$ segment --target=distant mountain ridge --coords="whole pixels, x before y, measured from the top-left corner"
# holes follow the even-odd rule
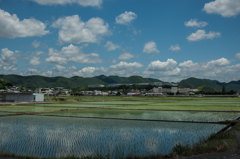
[[[108,76],[102,75],[89,78],[85,78],[77,76],[76,76],[69,78],[59,76],[55,77],[48,77],[36,75],[28,76],[23,76],[17,75],[11,74],[13,75],[0,75],[0,79],[3,79],[11,82],[15,85],[21,85],[28,88],[33,88],[42,87],[40,88],[49,87],[60,87],[69,88],[86,87],[91,84],[101,84],[106,85],[114,83],[144,83],[161,82],[160,80],[151,78],[144,78],[140,76],[121,77],[117,76]]]
[[[224,85],[227,90],[236,90],[234,91],[240,90],[240,80],[238,81],[232,81],[228,83],[222,82],[222,83],[216,80],[203,79],[193,78],[195,77],[191,77],[186,79],[185,79],[180,82],[179,81],[179,85],[186,87],[192,88],[196,88],[200,86],[208,86],[212,87],[212,88],[217,90],[221,90]]]
[[[0,75],[0,79],[4,79],[4,80],[12,82],[15,85],[21,85],[28,88],[33,88],[42,87],[40,88],[49,87],[60,87],[69,88],[86,87],[91,84],[101,84],[106,85],[116,83],[122,84],[133,83],[143,83],[164,82],[162,81],[157,79],[151,78],[145,78],[140,76],[120,77],[115,75],[107,76],[103,75],[92,77],[85,77],[87,78],[76,76],[69,78],[60,76],[54,77],[48,77],[36,75],[28,76],[23,76],[17,75],[11,74],[13,75]],[[179,85],[190,88],[199,88],[203,86],[207,86],[211,87],[216,90],[221,90],[224,85],[227,90],[228,90],[232,89],[236,91],[240,90],[240,80],[238,81],[232,81],[228,83],[222,82],[216,81],[218,80],[201,79],[190,77],[179,82]]]

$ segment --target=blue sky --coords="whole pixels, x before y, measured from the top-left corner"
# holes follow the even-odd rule
[[[186,78],[191,77],[214,79],[224,82],[228,82],[232,80],[240,80],[240,0],[232,0],[144,0],[0,0],[0,74],[38,75],[49,76],[49,77],[60,76],[70,77],[74,76],[91,77],[103,74],[125,76],[137,75],[155,78],[165,81],[172,81],[176,82]]]

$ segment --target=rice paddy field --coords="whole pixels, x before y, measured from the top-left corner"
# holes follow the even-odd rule
[[[161,154],[168,154],[176,144],[191,145],[198,142],[204,138],[209,137],[212,133],[216,133],[227,125],[217,123],[219,122],[239,119],[240,115],[240,98],[211,98],[171,97],[164,98],[154,97],[94,97],[86,96],[74,101],[77,97],[65,97],[67,102],[52,103],[54,104],[8,105],[6,106],[0,105],[0,152],[23,156],[42,157],[52,157],[57,158],[71,156],[80,157],[93,156],[107,156],[111,158],[123,158],[129,156],[147,156]]]

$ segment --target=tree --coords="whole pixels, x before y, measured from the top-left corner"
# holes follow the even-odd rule
[[[120,96],[122,94],[118,91],[116,95],[116,96]]]
[[[222,88],[222,94],[226,94],[226,89],[224,85]]]

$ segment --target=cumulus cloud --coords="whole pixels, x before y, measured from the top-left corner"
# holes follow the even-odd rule
[[[161,52],[157,49],[157,46],[155,42],[153,41],[148,41],[150,42],[146,43],[143,49],[143,52],[148,54],[151,53],[156,52],[157,53]]]
[[[115,65],[111,65],[110,68],[118,70],[130,69],[129,70],[142,68],[143,66],[143,65],[137,62],[130,63],[124,62],[121,61],[120,63]]]
[[[7,74],[12,73],[16,71],[17,71],[17,67],[14,65],[10,66],[4,66],[3,69],[3,73],[9,73]]]
[[[112,41],[107,41],[106,45],[103,47],[107,48],[107,51],[112,51],[117,49],[120,48],[119,46],[112,43]]]
[[[176,61],[172,59],[168,59],[166,62],[162,62],[158,60],[156,61],[151,62],[148,66],[146,70],[146,71],[143,72],[143,74],[148,75],[146,76],[152,75],[164,77],[167,76],[174,76],[179,74],[181,70],[181,69],[177,67],[177,63]]]
[[[102,61],[99,56],[99,55],[95,53],[85,54],[81,51],[80,47],[75,46],[72,44],[68,45],[70,46],[63,47],[60,51],[52,48],[49,49],[49,56],[51,57],[46,58],[46,61],[50,63],[61,64],[65,64],[70,61],[71,62],[75,62],[85,64],[90,64],[101,63]]]
[[[129,25],[131,22],[132,21],[137,18],[137,14],[134,14],[136,13],[129,11],[131,12],[126,11],[125,12],[119,15],[115,18],[117,24]]]
[[[40,75],[45,76],[49,77],[52,76],[53,72],[51,71],[46,71],[48,72],[44,72]]]
[[[17,52],[14,53],[13,51],[9,50],[7,49],[9,48],[5,48],[1,50],[2,54],[1,53],[0,63],[3,65],[9,65],[16,64],[17,62],[17,58],[16,56]]]
[[[195,19],[191,19],[190,21],[183,23],[186,25],[184,26],[191,27],[206,27],[204,26],[208,25],[208,23],[203,21],[197,22],[197,20]]]
[[[132,58],[133,58],[135,57],[131,54],[126,52],[122,54],[118,57],[118,59],[123,60],[128,60]]]
[[[156,61],[151,62],[148,67],[147,70],[152,71],[161,71],[172,70],[176,68],[177,63],[176,61],[172,59],[168,59],[166,62],[162,62],[158,60]]]
[[[32,47],[37,48],[40,46],[40,42],[35,40],[32,42]]]
[[[48,30],[44,30],[46,29],[46,25],[40,21],[37,20],[33,18],[29,19],[22,19],[24,20],[20,21],[16,14],[14,14],[12,15],[5,11],[0,9],[0,37],[5,38],[27,37],[38,36],[42,36],[48,34],[49,32]]]
[[[83,68],[80,70],[76,71],[72,71],[70,72],[71,76],[76,76],[91,77],[103,74],[106,75],[116,75],[127,76],[136,75],[140,73],[135,70],[137,70],[143,67],[143,65],[137,62],[129,63],[125,62],[121,62],[115,65],[111,65],[111,66],[107,68],[101,67],[87,67]]]
[[[41,64],[40,63],[40,58],[38,57],[33,57],[30,61],[30,65],[34,65],[33,66]]]
[[[203,10],[204,11],[209,14],[218,14],[224,17],[230,17],[238,15],[240,12],[240,1],[238,0],[216,0],[205,4]]]
[[[191,35],[187,37],[188,41],[199,41],[205,39],[210,39],[217,38],[221,36],[221,33],[219,32],[215,32],[211,31],[208,33],[207,34],[205,30],[197,30],[197,31],[196,33],[192,33]]]
[[[209,62],[208,61],[208,65],[221,66],[229,65],[230,63],[230,61],[225,58],[222,58],[217,60],[213,60]]]
[[[74,16],[63,17],[65,18],[60,18],[52,24],[52,27],[56,28],[60,28],[59,31],[59,35],[58,39],[61,44],[68,43],[73,43],[77,44],[85,42],[96,43],[100,37],[101,36],[105,35],[110,34],[110,31],[108,30],[109,26],[107,23],[105,24],[103,19],[99,18],[100,17],[90,19],[86,22],[81,21],[81,18],[77,15],[72,15]]]
[[[234,56],[238,59],[240,59],[240,53],[238,53]]]
[[[63,72],[65,69],[65,67],[60,65],[54,65],[56,66],[52,69],[56,72]]]
[[[52,56],[48,57],[50,58],[46,58],[46,62],[50,63],[61,64],[66,64],[67,63],[67,59],[62,57]]]
[[[178,44],[174,46],[172,44],[171,47],[170,46],[169,50],[178,52],[179,51],[181,50],[180,46]]]
[[[94,7],[100,7],[102,3],[103,0],[31,0],[37,2],[38,4],[45,5],[63,5],[76,3],[80,5],[85,7],[89,6]]]
[[[192,62],[194,61],[191,60],[187,60],[189,61],[184,61],[184,62],[179,64],[179,67],[185,68],[189,68],[194,67],[198,64]]]
[[[233,77],[236,77],[236,73],[235,75],[233,74],[238,72],[240,68],[236,65],[230,66],[229,67],[230,61],[225,58],[219,58],[221,59],[214,60],[208,61],[210,62],[205,62],[193,63],[191,60],[185,61],[184,62],[179,64],[179,66],[181,69],[181,77],[183,78],[187,78],[191,76],[199,78],[215,79],[222,80],[233,80]]]
[[[36,74],[40,73],[37,69],[29,68],[28,71],[32,73],[38,73]]]

